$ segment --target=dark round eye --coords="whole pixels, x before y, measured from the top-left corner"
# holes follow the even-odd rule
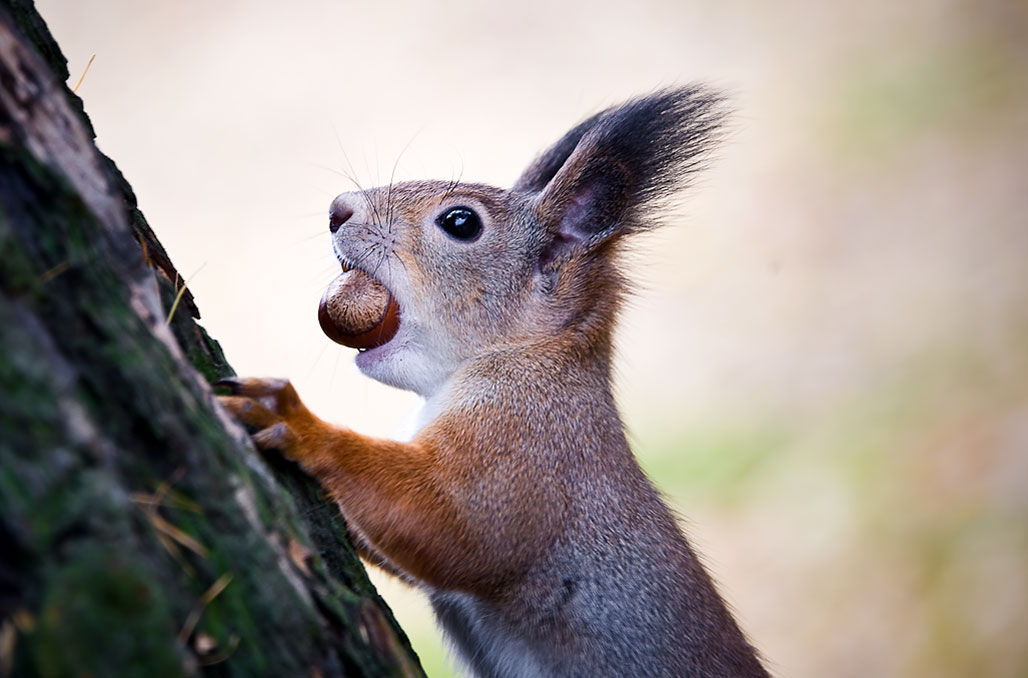
[[[471,241],[477,238],[483,229],[480,217],[471,208],[461,206],[448,209],[436,218],[436,223],[441,229],[454,238],[463,241]]]

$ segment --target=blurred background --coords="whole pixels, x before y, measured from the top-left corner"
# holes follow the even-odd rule
[[[619,333],[618,394],[641,461],[676,509],[751,638],[780,676],[1028,676],[1028,66],[1028,5],[1021,0],[787,1],[463,2],[218,1],[36,0],[70,62],[73,85],[94,52],[97,57],[79,89],[103,150],[117,162],[138,194],[141,207],[197,298],[205,323],[241,374],[290,377],[317,414],[368,433],[387,434],[401,423],[416,399],[366,380],[353,368],[351,352],[331,344],[319,331],[314,312],[323,288],[338,271],[327,242],[327,206],[353,174],[366,186],[407,178],[455,178],[509,186],[530,159],[577,121],[607,105],[670,84],[702,81],[729,93],[734,111],[729,139],[666,229],[640,242],[632,275],[640,287]],[[454,675],[420,596],[383,576],[377,578],[434,678]]]

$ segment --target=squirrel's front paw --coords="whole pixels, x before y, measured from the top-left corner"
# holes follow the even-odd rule
[[[311,416],[289,381],[282,379],[232,378],[218,380],[212,385],[228,388],[232,395],[218,397],[221,404],[250,431],[253,442],[261,450],[275,449],[290,457],[294,456],[297,445],[296,424],[305,423]]]

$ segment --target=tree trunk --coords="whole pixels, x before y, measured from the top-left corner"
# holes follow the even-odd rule
[[[293,464],[259,457],[242,431],[215,406],[208,381],[232,373],[219,348],[195,321],[200,313],[138,208],[131,190],[111,161],[97,151],[80,100],[66,88],[67,63],[29,0],[0,0],[0,676],[69,676],[423,676],[417,658],[356,557],[336,507]]]

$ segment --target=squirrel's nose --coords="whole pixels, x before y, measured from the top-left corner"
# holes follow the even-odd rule
[[[343,205],[333,205],[330,211],[330,216],[329,227],[332,234],[336,233],[340,226],[350,219],[354,214],[353,210]]]

